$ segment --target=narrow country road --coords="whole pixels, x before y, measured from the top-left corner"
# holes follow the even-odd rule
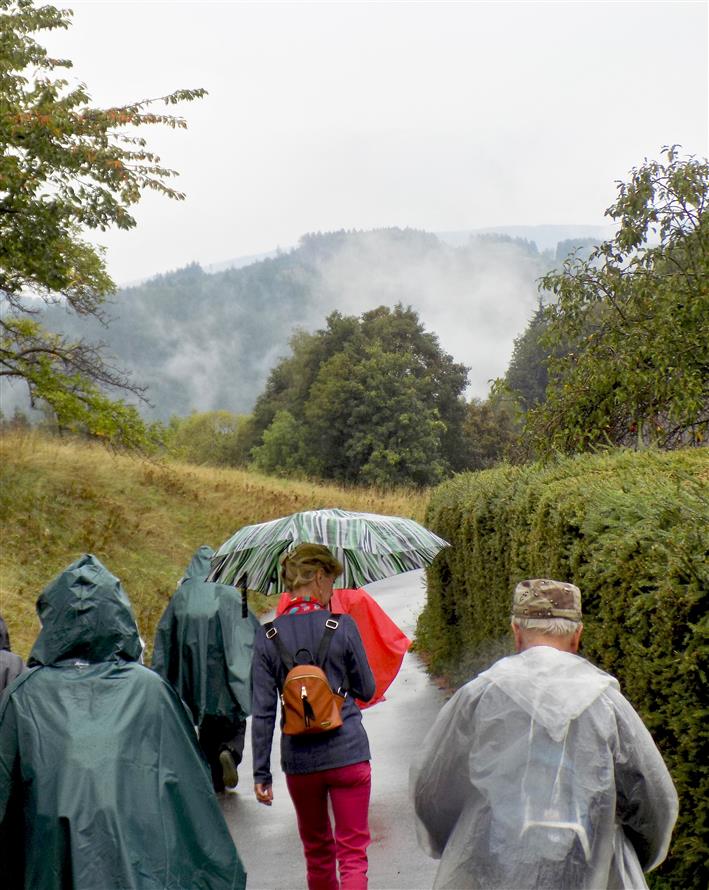
[[[409,652],[405,658],[401,672],[388,691],[387,700],[363,712],[364,724],[370,739],[373,776],[370,822],[372,841],[369,851],[369,885],[372,890],[425,890],[432,886],[437,863],[424,855],[417,846],[412,811],[408,797],[408,769],[412,757],[444,701],[442,695],[430,680],[417,657]],[[306,886],[304,861],[293,809],[279,764],[278,732],[276,735],[272,759],[274,802],[271,808],[258,804],[253,794],[249,736],[241,768],[238,792],[220,796],[223,811],[248,874],[247,890],[303,890]],[[412,638],[416,620],[425,600],[424,573],[417,570],[366,587],[396,623]]]

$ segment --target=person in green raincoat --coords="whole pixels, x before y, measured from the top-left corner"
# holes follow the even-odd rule
[[[155,673],[139,663],[142,647],[130,604],[120,583],[93,555],[84,555],[50,583],[38,599],[37,608],[42,627],[28,660],[29,669],[8,687],[0,707],[0,836],[4,890],[242,890],[247,878],[214,794],[189,715],[174,690]]]
[[[246,718],[251,712],[251,666],[254,637],[261,624],[242,602],[241,595],[233,586],[206,581],[214,551],[204,544],[195,553],[185,574],[159,622],[153,647],[152,668],[173,685],[191,712],[194,725],[198,728],[200,744],[210,766],[214,790],[219,792],[238,783],[237,768],[242,759],[245,739]]]

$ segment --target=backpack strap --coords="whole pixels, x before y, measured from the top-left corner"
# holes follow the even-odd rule
[[[337,613],[333,613],[325,622],[325,628],[317,653],[315,660],[315,664],[322,668],[330,646],[331,641],[335,631],[339,625],[341,614]]]
[[[281,639],[277,629],[271,620],[263,625],[266,630],[266,638],[272,640],[276,646],[277,650],[287,672],[294,667],[296,663],[291,653],[286,648]]]
[[[317,665],[322,668],[330,646],[331,641],[335,631],[339,625],[341,613],[334,613],[326,620],[325,628],[314,662]],[[287,671],[290,671],[296,664],[294,657],[286,648],[273,621],[268,621],[264,626],[266,633],[266,638],[272,640],[276,646],[280,657]]]

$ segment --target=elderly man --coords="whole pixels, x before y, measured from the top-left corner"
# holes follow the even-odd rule
[[[419,841],[430,857],[441,858],[435,888],[501,890],[598,890],[602,888],[646,888],[644,874],[665,859],[677,811],[677,795],[664,762],[642,720],[620,692],[617,680],[576,654],[582,632],[580,591],[573,584],[535,578],[516,585],[511,618],[517,654],[504,658],[460,689],[442,709],[410,772]]]

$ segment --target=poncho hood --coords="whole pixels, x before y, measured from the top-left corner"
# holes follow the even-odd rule
[[[37,611],[42,627],[29,658],[29,665],[50,665],[62,660],[73,658],[93,663],[119,659],[136,662],[141,656],[142,646],[129,601],[118,579],[109,572],[94,555],[85,554],[54,579],[45,589],[37,601]]]
[[[4,619],[0,616],[0,650],[6,650],[10,651],[10,644],[9,633]]]
[[[211,569],[211,559],[214,554],[214,550],[207,545],[201,545],[194,554],[180,583],[190,580],[205,581]]]
[[[250,713],[251,705],[250,681],[254,636],[261,624],[250,611],[244,616],[240,593],[232,586],[204,580],[209,573],[213,549],[203,544],[196,552],[159,622],[153,647],[152,668],[174,686],[192,712],[195,724],[201,726],[205,716],[223,717],[230,720],[242,719]]]
[[[619,689],[617,680],[594,666],[584,658],[546,646],[535,646],[516,655],[501,659],[482,675],[504,692],[537,723],[541,724],[555,741],[559,741],[564,737],[570,722],[579,716],[610,686]]]

